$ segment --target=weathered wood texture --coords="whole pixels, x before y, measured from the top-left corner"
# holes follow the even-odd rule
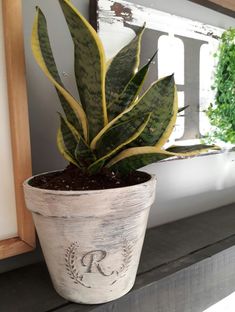
[[[235,291],[235,204],[231,205],[148,230],[146,237],[137,279],[133,290],[125,296],[116,301],[102,305],[88,306],[69,303],[58,295],[53,289],[45,264],[41,263],[0,275],[0,311],[15,312],[47,312],[51,311],[66,312],[86,312],[90,311],[99,312],[133,312],[201,312],[218,301]]]
[[[235,17],[235,4],[234,0],[188,0],[190,1],[204,6],[217,11],[224,14],[234,17]]]

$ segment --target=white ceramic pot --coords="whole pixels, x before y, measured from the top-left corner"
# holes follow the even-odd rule
[[[71,301],[87,304],[95,304],[107,302],[118,298],[127,293],[133,286],[135,279],[146,229],[147,221],[150,207],[154,200],[156,180],[154,176],[150,176],[150,180],[141,184],[132,186],[105,190],[85,191],[58,191],[35,188],[29,185],[30,178],[24,184],[25,197],[27,208],[32,212],[34,221],[44,255],[54,287],[61,296]]]

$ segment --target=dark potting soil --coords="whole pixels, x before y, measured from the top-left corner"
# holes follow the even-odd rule
[[[115,173],[109,170],[104,170],[98,174],[90,176],[82,172],[76,167],[70,164],[65,170],[56,172],[49,173],[42,175],[37,176],[32,179],[29,183],[31,186],[43,189],[58,190],[92,190],[107,189],[121,187],[129,186],[146,182],[150,179],[149,175],[143,172],[136,171],[124,176]]]

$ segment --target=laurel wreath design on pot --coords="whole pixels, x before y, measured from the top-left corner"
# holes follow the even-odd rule
[[[81,276],[75,265],[76,255],[77,248],[79,248],[79,246],[78,242],[73,242],[66,250],[65,257],[66,269],[68,273],[68,274],[75,284],[80,284],[85,287],[87,288],[91,288],[91,287],[86,285],[82,282],[83,278],[82,274]]]
[[[68,274],[75,284],[79,284],[87,288],[91,288],[91,286],[87,285],[84,280],[84,273],[81,273],[79,267],[78,262],[82,268],[83,267],[86,266],[86,273],[94,273],[95,268],[97,272],[103,276],[103,277],[107,277],[114,276],[115,278],[110,285],[115,284],[120,278],[124,277],[131,263],[133,256],[133,249],[136,242],[129,242],[126,240],[124,240],[122,250],[122,263],[118,270],[113,270],[110,272],[105,272],[108,270],[101,266],[102,261],[106,258],[108,252],[101,250],[92,250],[82,255],[79,259],[77,255],[79,246],[78,242],[73,242],[66,250],[65,257],[65,261],[66,269]],[[84,263],[84,259],[88,258],[90,256],[90,262]]]
[[[131,243],[126,240],[124,240],[123,250],[122,251],[123,263],[121,267],[119,272],[122,273],[127,271],[129,267],[132,260],[132,256],[133,252],[134,243]]]

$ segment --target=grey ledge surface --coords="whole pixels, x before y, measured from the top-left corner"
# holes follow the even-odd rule
[[[65,312],[120,312],[200,312],[227,296],[235,290],[235,204],[226,206],[151,229],[147,231],[135,286],[127,295],[115,301],[102,305],[80,305],[69,302],[59,296],[53,288],[45,263],[42,262],[11,271],[0,275],[0,312],[48,312],[52,311]]]

